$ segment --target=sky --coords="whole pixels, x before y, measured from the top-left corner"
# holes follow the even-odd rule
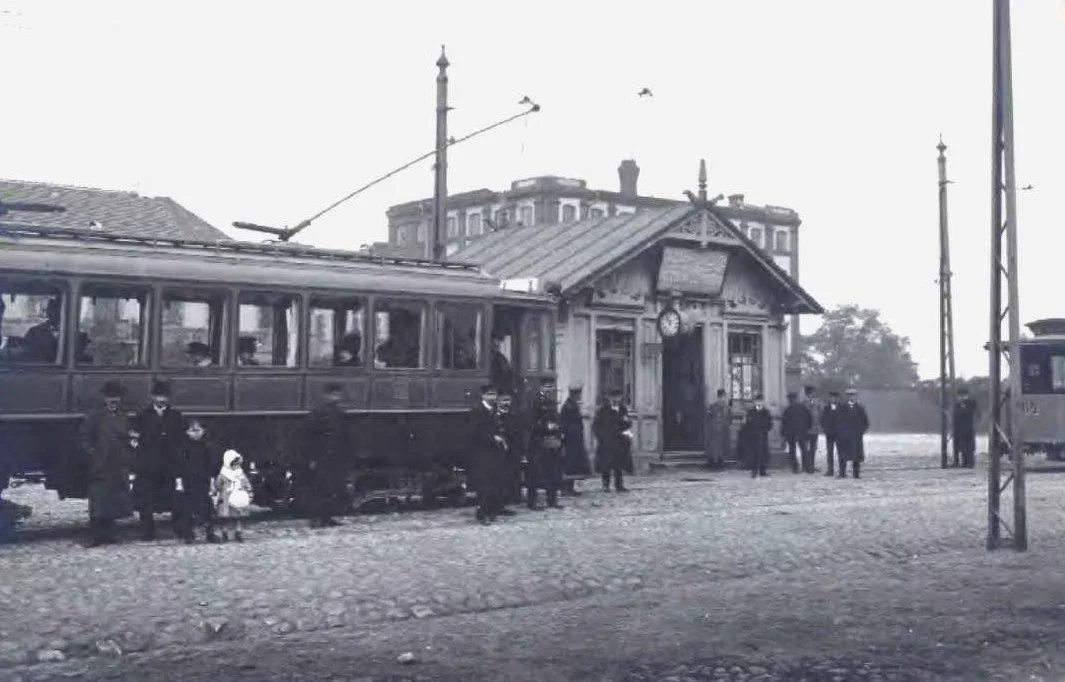
[[[800,282],[827,308],[850,302],[877,309],[896,332],[909,338],[923,378],[938,376],[938,191],[935,147],[941,134],[947,148],[957,367],[960,376],[987,374],[985,342],[989,335],[992,12],[991,0],[701,0],[646,3],[471,0],[362,3],[317,1],[187,0],[183,2],[0,0],[0,177],[114,189],[171,197],[236,238],[262,238],[230,227],[237,220],[273,225],[294,225],[365,183],[434,148],[436,59],[446,43],[450,78],[450,132],[457,137],[521,111],[518,101],[528,94],[543,111],[451,148],[448,190],[504,189],[515,179],[551,174],[586,179],[592,188],[617,189],[619,160],[633,157],[640,167],[639,193],[676,198],[696,186],[699,159],[708,163],[710,194],[744,193],[748,202],[791,207],[800,213]],[[1065,0],[1025,0],[1012,3],[1016,158],[1018,202],[1020,321],[1065,315],[1054,277],[1065,252],[1063,217],[1054,198],[1065,186]],[[299,240],[321,247],[350,248],[387,238],[386,207],[433,194],[432,161],[426,161],[376,186],[315,222]],[[816,317],[803,319],[804,333],[820,324]],[[635,97],[646,86],[654,97]]]

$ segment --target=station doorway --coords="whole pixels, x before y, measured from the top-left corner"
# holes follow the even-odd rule
[[[687,451],[702,450],[704,446],[703,438],[705,404],[703,338],[703,330],[701,324],[664,341],[662,352],[663,445],[665,451]]]

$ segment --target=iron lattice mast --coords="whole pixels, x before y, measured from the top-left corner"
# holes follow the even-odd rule
[[[945,151],[946,147],[941,138],[937,146],[938,152],[939,224],[940,249],[938,282],[939,286],[940,347],[940,398],[941,420],[941,468],[948,468],[948,453],[951,436],[951,430],[953,399],[953,388],[955,380],[955,366],[952,303],[950,254],[947,206],[947,187]]]
[[[990,401],[987,549],[992,550],[1004,546],[1002,530],[1009,536],[1008,545],[1017,550],[1027,550],[1027,539],[1024,454],[1016,406],[1020,398],[1020,382],[1017,232],[1016,187],[1015,183],[1012,78],[1009,0],[994,0],[994,28],[993,89],[991,262],[989,367]],[[1011,528],[1002,511],[1002,493],[1012,488],[1013,515]],[[1001,456],[1009,453],[1013,467],[1003,481]],[[1007,322],[1007,338],[1003,339],[1003,321]],[[1003,359],[1006,365],[1006,377],[1003,376]],[[1008,379],[1008,387],[1003,385],[1003,378]]]

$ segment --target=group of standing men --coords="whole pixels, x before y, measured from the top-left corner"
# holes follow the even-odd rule
[[[571,386],[560,411],[557,402],[556,383],[545,378],[526,416],[513,409],[513,396],[508,393],[500,393],[492,383],[481,387],[481,401],[471,410],[470,451],[473,457],[471,481],[477,493],[476,519],[483,524],[490,524],[500,516],[513,515],[506,505],[521,503],[521,489],[525,487],[525,504],[531,510],[542,511],[546,508],[562,509],[557,497],[564,489],[570,494],[579,494],[573,487],[573,480],[591,475],[581,411],[582,386]],[[594,468],[601,475],[604,490],[609,490],[612,478],[616,492],[625,492],[623,473],[633,473],[630,424],[626,410],[618,393],[611,396],[597,411],[593,424],[597,445]],[[539,489],[545,490],[546,507],[538,506]]]

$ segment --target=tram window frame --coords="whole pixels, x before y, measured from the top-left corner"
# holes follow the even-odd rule
[[[484,339],[486,326],[486,312],[484,304],[455,302],[438,302],[435,309],[436,325],[436,369],[452,372],[478,372],[484,367],[485,349]],[[450,365],[444,362],[450,356],[445,353],[445,343],[446,339],[445,328],[449,313],[460,312],[466,314],[473,311],[476,315],[474,334],[474,363],[472,367],[455,367],[453,361]],[[454,357],[454,353],[449,354]]]
[[[225,291],[175,286],[164,286],[159,293],[160,317],[158,337],[158,347],[159,367],[165,369],[220,369],[228,366],[229,327],[229,293]],[[181,355],[185,360],[184,364],[169,364],[166,350],[167,338],[166,330],[167,303],[175,300],[187,303],[202,303],[208,305],[207,342],[213,364],[203,367],[198,367],[188,364],[188,344],[200,339],[190,339],[181,341]]]
[[[556,345],[556,331],[552,315],[548,312],[542,312],[540,316],[541,320],[541,338],[542,366],[545,371],[553,372],[557,370]]]
[[[427,369],[426,355],[427,327],[427,319],[430,308],[426,302],[413,299],[398,297],[378,297],[373,300],[371,318],[371,333],[373,358],[372,363],[374,371],[400,371],[423,370]],[[417,309],[419,313],[419,329],[418,360],[416,366],[386,366],[378,358],[379,347],[389,340],[378,341],[379,328],[378,315],[383,313],[382,308],[390,305],[395,305],[400,309]]]
[[[229,345],[234,368],[242,372],[267,371],[298,371],[302,366],[304,303],[303,297],[296,293],[265,289],[245,289],[237,292],[235,300],[235,310],[232,333]],[[276,313],[279,309],[272,303],[262,303],[257,301],[271,301],[288,299],[289,304],[285,309],[295,309],[295,320],[287,320],[289,346],[285,352],[286,364],[275,364],[274,346],[277,340],[276,332],[270,327],[271,345],[269,351],[262,351],[257,340],[256,350],[253,356],[257,364],[251,365],[240,365],[240,348],[243,338],[250,336],[254,337],[255,332],[245,332],[242,328],[242,311],[245,306],[251,306],[258,310],[260,320],[262,310],[271,310]],[[269,357],[270,363],[258,362],[258,356],[264,353]]]
[[[76,293],[76,312],[74,318],[76,325],[74,332],[76,339],[83,333],[89,336],[86,348],[86,357],[91,357],[92,335],[83,328],[86,299],[99,299],[103,298],[124,301],[136,300],[139,304],[138,335],[135,347],[136,355],[131,363],[125,364],[97,364],[93,362],[83,362],[81,357],[74,357],[75,366],[80,369],[120,370],[125,369],[145,369],[150,367],[151,357],[152,325],[154,309],[155,293],[149,285],[137,283],[100,281],[85,281],[80,284]]]
[[[313,370],[334,369],[349,371],[354,370],[364,371],[367,367],[367,330],[371,313],[370,300],[365,296],[347,296],[332,294],[312,294],[308,297],[306,321],[306,337],[308,368]],[[330,321],[333,352],[329,363],[315,362],[313,335],[313,327],[316,310],[327,310],[333,313]],[[345,329],[343,338],[336,340],[337,327],[336,312],[339,308],[335,306],[348,306],[354,303],[358,304],[357,315],[361,314],[358,329]],[[355,330],[360,335],[358,360],[357,364],[349,365],[337,364],[340,343]],[[351,308],[345,307],[346,312]]]
[[[0,366],[36,367],[40,368],[66,366],[70,320],[68,301],[71,299],[69,282],[44,278],[0,277]],[[58,300],[59,314],[55,358],[51,361],[40,361],[18,356],[26,352],[25,339],[30,330],[47,322],[47,300]],[[38,297],[46,300],[38,301],[36,315],[27,319],[34,321],[20,336],[5,334],[8,329],[5,325],[13,320],[14,306],[21,305],[19,298],[29,299]],[[22,350],[15,351],[16,344]]]

